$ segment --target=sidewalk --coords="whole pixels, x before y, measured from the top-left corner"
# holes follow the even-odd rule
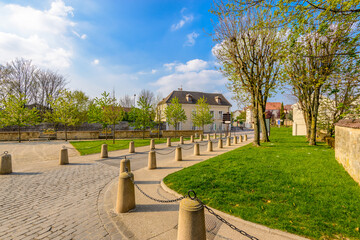
[[[118,179],[118,177],[108,184],[100,196],[98,208],[100,217],[110,235],[115,239],[173,239],[177,239],[178,203],[165,204],[156,202],[146,197],[135,188],[136,208],[128,213],[118,214],[114,212]],[[183,157],[183,161],[175,162],[172,154],[165,161],[158,161],[157,165],[158,169],[150,170],[143,168],[133,171],[135,182],[141,189],[149,195],[155,198],[165,200],[175,199],[180,196],[168,188],[162,183],[162,179],[171,173],[234,149],[249,143],[250,139],[246,142],[240,143],[227,148],[224,141],[224,149],[218,149],[216,144],[213,145],[214,152],[209,152],[201,151],[201,156],[192,156],[190,155]],[[274,240],[303,240],[304,238],[277,230],[270,229],[261,225],[252,223],[229,215],[218,211],[214,211],[238,228],[259,239]],[[207,233],[207,239],[248,239],[221,222],[215,216],[211,215],[205,210],[205,218]]]

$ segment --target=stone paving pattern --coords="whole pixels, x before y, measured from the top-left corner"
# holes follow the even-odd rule
[[[99,163],[85,163],[77,165],[69,165],[56,169],[44,172],[23,173],[1,176],[0,193],[0,212],[2,213],[0,217],[0,239],[81,239],[110,239],[109,234],[103,226],[98,215],[98,199],[99,193],[111,179],[115,178],[118,174],[118,169],[110,166]]]

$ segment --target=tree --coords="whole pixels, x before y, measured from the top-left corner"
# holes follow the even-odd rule
[[[27,100],[21,95],[17,96],[13,95],[9,95],[7,98],[2,100],[2,108],[3,108],[0,112],[0,127],[11,126],[17,126],[18,130],[18,141],[21,142],[21,127],[26,126],[33,125],[37,123],[39,118],[38,117],[38,111],[34,108],[30,109],[26,107]]]
[[[51,97],[49,102],[51,109],[51,111],[47,112],[46,115],[47,121],[63,124],[65,129],[65,141],[67,141],[67,130],[68,126],[74,126],[80,122],[79,114],[79,110],[75,104],[70,91],[64,90],[63,90],[57,98],[53,98]]]
[[[124,108],[130,108],[135,105],[134,99],[133,99],[127,94],[125,94],[125,96],[119,99],[121,100],[119,101],[121,106]]]
[[[130,113],[130,119],[133,120],[130,124],[130,125],[134,126],[135,129],[139,129],[143,131],[143,140],[145,136],[145,131],[148,127],[152,128],[154,124],[153,120],[154,120],[155,113],[152,107],[145,97],[141,96],[137,102],[138,106],[138,108],[133,107]]]
[[[8,63],[7,63],[6,67],[8,71],[7,77],[4,82],[4,86],[5,90],[8,94],[14,95],[15,97],[20,99],[24,98],[28,104],[35,103],[36,95],[35,91],[36,89],[36,84],[38,68],[34,65],[33,65],[31,60],[26,60],[22,58],[21,59],[17,59]]]
[[[147,104],[151,106],[154,106],[155,103],[156,105],[154,93],[149,90],[147,90],[143,89],[143,91],[142,89],[139,95],[139,98],[143,98],[143,101],[146,101]]]
[[[114,128],[113,140],[114,142],[115,132],[115,124],[120,121],[123,117],[124,115],[122,107],[118,103],[117,105],[116,100],[114,97],[110,97],[110,94],[105,91],[101,94],[101,98],[95,98],[93,102],[94,103],[91,103],[89,107],[88,116],[89,122],[102,124],[103,129],[105,129],[105,137],[107,141],[107,134],[108,126],[112,124]]]
[[[79,123],[82,123],[87,122],[88,118],[88,113],[91,102],[89,97],[87,96],[85,92],[78,90],[76,90],[71,92],[71,99],[72,99],[76,109],[77,109],[79,121]]]
[[[237,1],[230,1],[225,4],[223,1],[218,1],[214,7],[213,12],[218,19],[213,39],[218,43],[214,51],[217,58],[222,66],[220,70],[229,80],[227,88],[238,96],[246,96],[242,98],[250,99],[254,118],[254,145],[260,146],[260,126],[259,122],[260,120],[263,134],[262,137],[263,141],[269,141],[265,121],[265,108],[268,97],[275,91],[275,87],[277,83],[277,77],[280,67],[280,60],[282,56],[282,50],[281,39],[277,30],[272,25],[272,21],[273,17],[269,11],[266,15],[261,9],[255,9],[244,12],[235,12],[234,7]],[[264,24],[268,27],[261,29],[255,28],[260,24]]]
[[[115,125],[120,122],[123,119],[124,113],[123,109],[119,104],[118,105],[114,99],[110,105],[106,106],[103,107],[103,115],[106,123],[114,125],[113,126],[113,144],[115,144]]]
[[[165,110],[165,114],[168,124],[174,126],[175,130],[178,130],[178,124],[187,120],[187,117],[183,108],[182,109],[182,104],[179,103],[179,99],[176,97],[172,99],[169,105],[168,104]]]
[[[281,125],[284,125],[285,115],[284,106],[282,101],[281,105],[280,114],[280,119],[282,120]]]
[[[205,97],[201,97],[203,98],[198,99],[196,104],[195,107],[195,111],[192,112],[191,117],[192,121],[194,125],[202,128],[203,131],[204,129],[204,125],[210,124],[213,123],[213,117],[211,113],[210,112],[209,103],[208,105],[207,100]]]
[[[49,102],[50,98],[56,99],[61,93],[64,90],[67,83],[65,77],[58,73],[50,70],[38,70],[36,76],[36,80],[34,86],[37,88],[33,90],[35,99],[35,102],[43,106],[49,107]],[[76,94],[77,90],[73,93]]]

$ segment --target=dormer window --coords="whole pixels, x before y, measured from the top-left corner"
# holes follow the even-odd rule
[[[217,96],[215,97],[215,101],[219,104],[221,104],[221,97]]]
[[[191,94],[187,94],[186,97],[187,102],[192,102],[192,95]]]

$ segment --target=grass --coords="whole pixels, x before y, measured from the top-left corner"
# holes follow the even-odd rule
[[[91,154],[100,153],[101,151],[101,145],[104,144],[108,144],[108,151],[113,151],[117,150],[128,149],[130,141],[134,141],[135,148],[136,147],[146,146],[150,145],[150,139],[133,139],[115,140],[115,144],[113,144],[113,140],[109,140],[105,140],[87,141],[70,141],[70,142],[73,146],[73,147],[77,149],[81,155],[87,155]],[[167,139],[163,138],[159,138],[161,139],[155,139],[155,144],[166,143]],[[172,138],[172,142],[176,142],[179,141],[179,138]],[[189,138],[184,138],[184,141],[191,139]]]
[[[335,159],[334,150],[322,143],[317,146],[309,146],[303,136],[291,136],[291,128],[273,128],[271,134],[271,143],[263,143],[261,147],[254,147],[250,144],[179,171],[168,176],[163,180],[169,187],[182,194],[186,194],[189,189],[195,190],[199,198],[212,207],[243,219],[313,239],[360,239],[360,187]]]

